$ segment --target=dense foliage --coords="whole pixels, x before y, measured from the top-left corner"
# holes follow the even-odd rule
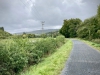
[[[68,19],[64,20],[64,23],[61,29],[60,28],[60,33],[64,35],[66,37],[76,37],[77,35],[76,31],[77,31],[79,24],[80,26],[81,20],[77,18],[76,19],[72,19],[66,20]]]
[[[100,37],[100,4],[98,7],[97,14],[94,16],[85,20],[84,19],[84,23],[83,21],[82,23],[78,29],[77,31],[78,37],[83,38],[89,39],[90,40],[95,39],[99,39]]]
[[[89,40],[99,38],[98,34],[99,32],[98,31],[100,28],[99,23],[98,25],[98,20],[96,16],[92,17],[88,19],[87,19],[82,23],[77,31],[78,37],[82,38],[91,39]]]
[[[64,45],[65,40],[64,42],[64,37],[62,36],[58,36],[56,39],[52,38],[47,38],[37,41],[30,41],[27,39],[13,39],[12,41],[10,40],[11,41],[0,42],[0,75],[14,75],[20,71],[26,68],[27,66],[35,64],[41,61],[43,57],[48,55],[49,54],[50,54],[56,50],[56,48],[60,47],[63,43]]]
[[[100,5],[99,5],[97,10],[97,14],[94,16],[90,18],[86,19],[82,22],[81,20],[76,18],[77,19],[74,19],[64,20],[64,23],[61,29],[60,28],[60,33],[64,35],[66,37],[76,37],[88,39],[90,40],[95,39],[100,39]]]

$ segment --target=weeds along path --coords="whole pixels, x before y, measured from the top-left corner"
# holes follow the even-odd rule
[[[69,58],[67,62],[66,63],[65,68],[62,70],[61,75],[100,75],[100,52],[97,51],[90,47],[84,43],[77,40],[72,40],[73,42],[73,49]]]
[[[44,60],[36,65],[31,66],[27,71],[24,71],[17,75],[59,75],[61,70],[62,68],[63,70],[64,64],[68,58],[72,49],[72,41],[70,40],[66,40],[66,43],[55,51],[55,52],[49,55],[48,57],[44,58]]]

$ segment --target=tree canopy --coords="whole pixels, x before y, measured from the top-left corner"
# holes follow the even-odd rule
[[[64,20],[62,28],[60,29],[60,33],[66,37],[68,38],[71,37],[77,37],[89,39],[92,40],[90,39],[95,39],[100,38],[100,5],[99,5],[97,10],[97,14],[96,15],[84,20],[83,22],[78,18],[74,19]]]
[[[60,29],[60,33],[66,37],[67,38],[72,37],[76,37],[77,35],[77,33],[76,32],[81,22],[82,21],[78,18],[74,19],[72,19],[66,20],[68,19],[64,20],[64,22],[62,28]]]

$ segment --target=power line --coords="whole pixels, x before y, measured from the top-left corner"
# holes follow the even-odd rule
[[[42,19],[40,16],[39,12],[37,11],[35,7],[34,6],[35,10],[34,11],[35,13],[38,17],[38,19]]]
[[[29,0],[32,2],[35,9],[40,18],[42,19],[42,18],[39,12],[35,6],[32,0]],[[42,33],[43,35],[44,25],[45,21],[40,22],[42,23]]]
[[[42,23],[42,33],[43,35],[44,25],[45,21],[40,22]]]
[[[29,2],[31,2],[32,3],[33,3],[33,6],[35,10],[34,9],[35,15],[35,17],[38,19],[42,19],[42,18],[39,12],[35,6],[33,2],[34,1],[30,0],[29,0],[28,4],[30,5],[30,3]],[[21,4],[22,2],[23,4],[26,8],[30,8],[21,0],[20,0]]]
[[[40,17],[40,15],[36,8],[34,7],[35,8],[34,13],[33,15],[37,18],[35,19],[41,19],[39,18],[43,19]],[[32,4],[32,6],[34,6],[33,2],[34,1],[30,0],[27,2],[30,6],[30,1]]]
[[[30,5],[29,1],[30,2],[34,4],[31,6],[33,6],[35,10],[33,11],[36,13],[32,14],[38,19],[40,18],[41,20],[42,18],[39,12],[35,6],[33,1],[31,0],[29,0],[27,3]],[[43,34],[44,26],[45,21],[40,22],[42,23],[42,32]],[[28,7],[27,6],[24,2],[23,2],[20,0],[26,8],[30,8]]]
[[[26,8],[30,8],[21,0],[20,1]],[[37,18],[38,20],[38,16],[37,15],[33,15]],[[28,2],[27,3],[30,5]]]
[[[21,1],[23,0],[20,0],[21,3],[27,8],[28,8],[26,4],[23,2]]]
[[[39,17],[42,19],[41,15],[35,6],[35,5],[32,0],[29,1],[32,2],[35,9]]]

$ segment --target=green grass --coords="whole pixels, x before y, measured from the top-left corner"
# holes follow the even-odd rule
[[[85,40],[82,40],[82,41],[90,46],[95,49],[100,51],[100,44],[93,42]]]
[[[68,58],[70,54],[70,52],[72,48],[72,41],[71,40],[67,40],[67,42],[54,53],[49,56],[48,57],[44,59],[45,60],[36,65],[32,66],[26,71],[21,73],[20,75],[59,75],[64,66],[66,61]]]

